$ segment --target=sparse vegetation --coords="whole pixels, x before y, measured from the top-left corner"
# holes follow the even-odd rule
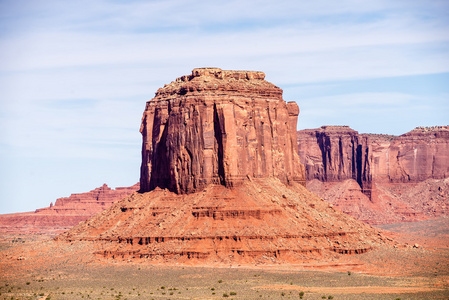
[[[138,266],[118,262],[114,264],[90,265],[65,263],[65,259],[63,264],[57,268],[52,266],[52,274],[44,265],[40,266],[35,262],[29,261],[38,267],[25,273],[20,273],[21,279],[14,283],[4,280],[0,282],[1,299],[55,299],[64,298],[89,300],[98,299],[149,299],[153,297],[157,299],[202,299],[209,298],[218,299],[222,298],[231,299],[319,299],[327,300],[340,299],[341,295],[332,295],[337,292],[321,290],[317,287],[329,287],[329,282],[338,290],[348,285],[348,280],[357,279],[357,285],[367,287],[367,291],[376,286],[384,286],[392,290],[391,294],[385,294],[385,299],[398,300],[399,292],[394,292],[396,286],[403,282],[401,277],[372,278],[364,275],[354,274],[349,270],[330,274],[317,272],[311,277],[301,271],[285,272],[277,272],[265,271],[261,268],[256,274],[252,269],[239,268],[223,269],[179,267],[172,268],[168,267],[148,266],[142,267],[142,271],[137,272]],[[425,299],[441,298],[441,291],[435,292],[422,291]],[[352,299],[357,299],[358,289],[348,292]],[[24,265],[29,262],[20,262],[19,272],[25,272]],[[315,288],[309,290],[299,286],[310,286]],[[293,286],[303,290],[295,290]],[[90,280],[87,286],[85,280]],[[419,286],[426,286],[422,282]],[[283,288],[284,284],[288,290]]]

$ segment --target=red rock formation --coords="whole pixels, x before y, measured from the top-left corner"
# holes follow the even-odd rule
[[[446,190],[449,173],[449,126],[442,126],[426,128],[419,127],[410,132],[397,137],[387,135],[365,134],[359,134],[348,127],[332,127],[326,126],[319,129],[298,131],[299,151],[302,162],[306,165],[306,176],[308,180],[308,188],[344,211],[370,224],[383,224],[397,222],[422,220],[426,218],[444,215],[449,213],[449,198],[444,198],[441,191]],[[366,189],[367,184],[357,176],[344,176],[348,173],[347,168],[356,144],[361,144],[367,159],[359,165],[357,160],[351,160],[356,162],[355,169],[363,169],[362,178],[367,179],[371,192],[367,194]],[[353,179],[359,184],[358,188],[346,181]],[[324,143],[322,135],[326,137]],[[353,187],[348,189],[349,184]]]
[[[136,191],[139,190],[139,183],[130,187],[117,187],[115,190],[110,188],[105,184],[103,186],[85,193],[80,193],[72,194],[68,197],[58,198],[53,206],[52,202],[49,207],[35,210],[35,213],[40,214],[53,214],[76,215],[83,215],[92,216],[95,214],[100,212],[109,207],[115,202],[122,199]]]
[[[411,184],[395,184],[394,188],[396,192],[389,191],[390,187],[386,187],[384,183],[373,183],[373,186],[371,198],[364,194],[358,184],[355,180],[349,179],[339,182],[323,182],[315,179],[307,183],[307,188],[315,193],[331,204],[336,208],[364,222],[372,225],[419,221],[427,218],[428,213],[423,210],[422,204],[422,199],[432,199],[430,195],[424,191],[418,192],[413,192],[416,187]],[[419,195],[422,197],[416,198],[414,202],[412,197],[407,197],[408,193],[400,193],[405,189],[412,195]],[[444,212],[449,213],[448,209],[445,207],[436,214],[431,212],[431,216],[437,216]],[[438,202],[428,201],[427,206],[430,202],[434,212]],[[420,206],[417,202],[421,202]]]
[[[420,182],[429,179],[443,179],[449,177],[449,126],[438,126],[436,127],[419,127],[407,133],[395,138],[388,140],[378,138],[373,143],[383,145],[373,150],[373,154],[378,167],[373,175],[377,181],[402,182]]]
[[[286,103],[282,98],[282,90],[274,85],[264,80],[265,74],[261,72],[237,71],[226,71],[216,68],[193,69],[191,76],[184,76],[158,90],[155,97],[147,103],[142,121],[141,132],[143,136],[141,179],[141,191],[150,191],[156,187],[167,188],[175,192],[186,193],[200,190],[211,183],[221,183],[230,188],[248,176],[255,178],[273,176],[285,183],[296,181],[304,183],[303,171],[297,154],[296,137],[296,127],[299,110],[295,102]]]
[[[349,179],[355,179],[360,186],[363,192],[369,196],[371,192],[371,178],[369,154],[370,154],[367,138],[359,135],[357,131],[353,130],[347,126],[323,126],[318,129],[303,130],[298,132],[297,137],[298,140],[299,154],[305,167],[306,177],[308,181],[315,179],[325,182],[340,182]]]
[[[89,192],[73,194],[68,197],[58,198],[53,206],[52,202],[49,207],[38,209],[34,212],[0,215],[0,232],[18,232],[59,233],[87,219],[109,207],[115,202],[131,194],[139,189],[139,183],[130,187],[118,187],[114,189],[109,188],[106,184]]]
[[[344,214],[336,211],[300,184],[283,185],[278,179],[272,177],[248,180],[231,189],[222,185],[210,184],[199,193],[179,194],[157,188],[151,192],[133,195],[115,204],[109,209],[87,221],[83,222],[58,238],[67,241],[95,241],[99,250],[97,254],[107,258],[159,262],[194,263],[268,263],[297,262],[313,258],[323,260],[342,254],[361,254],[385,242],[372,228]]]
[[[134,259],[164,262],[193,262],[255,263],[296,262],[315,257],[329,258],[344,254],[356,254],[363,253],[385,242],[380,234],[365,224],[335,210],[303,186],[305,175],[296,153],[296,121],[299,111],[295,103],[287,104],[282,99],[282,90],[263,80],[262,72],[228,71],[207,68],[193,70],[192,75],[181,77],[157,92],[156,97],[147,103],[141,127],[143,138],[141,185],[143,193],[136,193],[117,203],[107,210],[58,237],[62,241],[92,241],[99,247],[98,254],[107,258]]]

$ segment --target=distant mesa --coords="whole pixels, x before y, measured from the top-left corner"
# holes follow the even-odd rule
[[[109,207],[115,202],[131,194],[139,189],[139,183],[138,183],[130,187],[117,187],[116,189],[112,189],[105,184],[100,187],[85,193],[78,193],[72,194],[68,197],[63,197],[56,200],[55,204],[51,203],[49,208],[36,209],[35,213],[40,214],[46,214],[51,215],[55,214],[66,215],[86,215],[90,217],[99,212],[100,212]]]
[[[449,178],[449,126],[421,127],[399,136],[372,134],[360,134],[347,126],[322,126],[321,128],[298,131],[299,154],[305,167],[307,187],[345,212],[371,224],[379,224],[420,220],[449,214],[449,182],[445,179]]]
[[[72,227],[109,207],[115,202],[122,199],[139,190],[139,183],[129,187],[118,187],[114,189],[109,188],[106,184],[89,192],[73,194],[68,197],[58,198],[53,206],[51,202],[49,207],[38,209],[33,212],[0,215],[0,231],[14,233],[60,233]]]
[[[390,242],[376,230],[338,211],[305,188],[305,170],[299,159],[296,141],[296,126],[299,109],[295,102],[286,103],[282,98],[282,90],[265,80],[263,72],[239,71],[226,71],[216,68],[193,69],[191,75],[182,76],[158,91],[153,99],[147,102],[142,121],[141,132],[143,136],[140,193],[135,193],[116,203],[108,209],[59,236],[57,240],[75,242],[79,241],[90,242],[97,246],[97,255],[110,259],[173,263],[260,263],[265,264],[299,262],[311,259],[331,259],[341,255],[360,254]]]
[[[328,182],[342,181],[348,179],[352,179],[356,180],[363,192],[370,197],[371,189],[372,175],[370,169],[370,162],[369,158],[370,152],[367,137],[361,136],[354,130],[346,126],[322,126],[322,128],[301,130],[297,134],[298,140],[299,154],[305,167],[306,179],[309,181],[315,179]]]

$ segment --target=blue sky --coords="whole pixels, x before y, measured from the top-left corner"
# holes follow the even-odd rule
[[[141,138],[138,132],[145,102],[151,99],[158,88],[182,75],[189,74],[193,68],[211,66],[224,69],[257,70],[266,72],[266,79],[284,89],[284,99],[297,101],[301,111],[297,129],[314,128],[324,125],[349,125],[358,132],[401,134],[420,126],[449,125],[449,3],[445,1],[250,1],[118,1],[98,1],[0,0],[0,213],[29,211],[46,206],[57,198],[80,192],[86,192],[105,183],[112,187],[132,185],[139,180]]]

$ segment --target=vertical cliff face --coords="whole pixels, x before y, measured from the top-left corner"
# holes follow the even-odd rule
[[[296,127],[299,108],[295,102],[286,103],[282,98],[282,90],[274,85],[264,80],[265,75],[261,72],[239,71],[226,71],[216,68],[202,68],[193,70],[191,75],[184,76],[158,90],[154,98],[147,102],[142,121],[141,131],[143,138],[141,176],[141,191],[150,191],[157,187],[166,188],[177,193],[190,193],[202,188],[211,183],[217,183],[230,187],[238,184],[247,177],[276,177],[285,183],[294,181],[305,182],[304,170],[297,154]]]
[[[429,179],[443,179],[449,177],[449,126],[425,127],[419,127],[398,137],[388,135],[360,134],[346,126],[322,126],[322,128],[302,130],[298,132],[298,144],[300,157],[305,166],[307,180],[317,179],[321,181],[336,182],[348,179],[355,179],[361,187],[369,187],[371,181],[384,182],[419,182]]]
[[[182,77],[158,90],[155,97],[147,103],[141,126],[143,140],[141,174],[141,190],[146,193],[135,193],[99,215],[63,234],[58,238],[67,241],[94,241],[100,245],[102,250],[96,253],[107,258],[182,263],[188,261],[232,263],[266,263],[299,262],[316,256],[334,259],[336,255],[363,253],[386,242],[378,232],[340,212],[306,189],[304,168],[299,160],[296,138],[296,124],[299,111],[297,104],[282,101],[282,90],[265,80],[262,72],[224,71],[214,68],[193,69],[192,75]]]
[[[447,214],[448,200],[445,193],[449,176],[449,126],[420,127],[400,136],[372,134],[360,134],[346,126],[324,126],[318,129],[298,131],[298,140],[300,157],[306,168],[307,187],[337,207],[359,219],[372,224],[377,224],[420,220],[430,217],[436,217]]]
[[[370,148],[367,137],[360,136],[357,131],[353,130],[347,126],[323,126],[319,129],[303,130],[298,132],[298,144],[300,156],[305,167],[306,179],[311,180],[316,179],[327,182],[337,182],[352,179],[356,180],[364,193],[370,194],[372,178],[370,168],[370,162],[369,158],[370,152]]]
[[[443,179],[449,177],[449,126],[438,126],[436,127],[419,127],[409,132],[388,141],[376,139],[372,139],[373,144],[379,145],[374,153],[376,168],[376,172],[372,175],[379,181],[402,182],[420,182],[429,179]]]

